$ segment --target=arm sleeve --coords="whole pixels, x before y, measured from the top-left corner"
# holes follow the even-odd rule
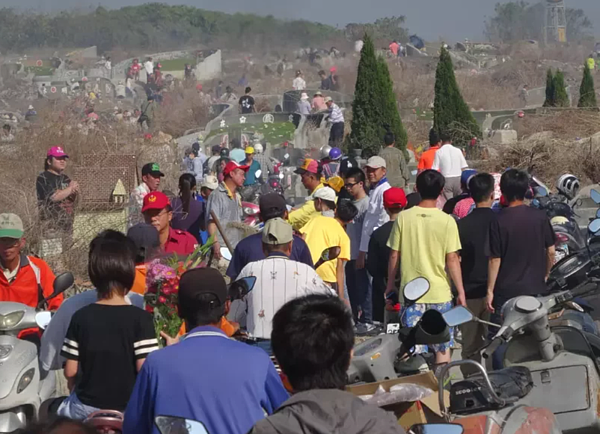
[[[232,258],[227,269],[226,274],[229,277],[233,280],[237,278],[240,273],[242,265],[246,263],[243,250],[241,247],[243,243],[243,239],[236,247],[233,253]]]
[[[425,168],[425,160],[422,154],[421,157],[419,159],[417,169],[420,170],[424,170]]]
[[[263,401],[261,404],[262,408],[270,415],[286,401],[289,397],[289,395],[282,384],[281,379],[270,359],[267,362],[267,372],[265,382],[265,395]]]
[[[367,270],[371,276],[378,276],[378,271],[379,254],[379,249],[377,245],[378,244],[376,238],[372,236],[369,242],[366,265]]]
[[[41,283],[44,297],[48,297],[52,294],[54,290],[53,285],[55,279],[55,275],[47,264],[43,263],[39,267],[41,270]],[[49,300],[48,305],[49,310],[55,311],[59,308],[62,303],[65,295],[61,294]]]
[[[144,314],[140,318],[138,325],[138,329],[135,338],[134,349],[135,360],[145,359],[150,353],[159,349],[157,338],[152,315],[146,312],[140,312]]]
[[[493,221],[490,227],[488,241],[486,248],[486,253],[490,257],[497,258],[501,258],[502,249],[500,231],[499,225],[497,221]]]
[[[545,248],[547,249],[555,244],[556,240],[556,236],[554,231],[548,218],[545,218],[544,231],[544,236]]]
[[[461,246],[460,237],[457,224],[455,220],[451,217],[449,217],[450,220],[447,226],[446,254],[451,253],[457,252],[461,250]]]
[[[295,230],[300,231],[308,222],[311,218],[313,214],[316,214],[316,210],[314,208],[314,200],[309,200],[303,204],[300,208],[289,213],[288,222],[292,225]]]
[[[151,384],[150,367],[150,363],[145,363],[137,376],[136,382],[125,411],[123,426],[123,434],[149,433],[153,431],[154,403],[153,388]]]
[[[431,169],[433,170],[437,170],[439,171],[440,162],[439,159],[439,151],[435,153],[435,154],[433,162]]]
[[[41,175],[37,177],[36,184],[36,188],[37,198],[39,202],[44,202],[48,199],[49,195],[49,187],[47,183],[45,178]]]
[[[67,331],[66,337],[65,337],[61,351],[61,355],[67,359],[74,360],[78,361],[80,348],[79,341],[79,325],[77,321],[76,317],[74,317],[71,322]]]
[[[294,243],[298,243],[301,246],[299,250],[299,259],[298,257],[299,262],[305,263],[311,267],[314,267],[314,265],[310,251],[308,247],[308,246],[304,240],[298,237],[299,238],[294,238]]]
[[[345,232],[343,232],[340,241],[341,252],[338,258],[349,262],[351,254],[350,244],[350,240],[348,236]]]
[[[466,160],[462,151],[460,151],[461,159],[461,169],[463,169],[468,168],[468,164]]]
[[[388,240],[387,245],[392,250],[400,252],[401,240],[401,218],[399,215],[395,223],[394,222],[390,236]]]

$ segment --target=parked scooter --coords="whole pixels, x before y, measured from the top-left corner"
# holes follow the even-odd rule
[[[75,281],[72,273],[63,273],[56,277],[53,286],[54,290],[50,296],[41,301],[37,309],[31,307],[24,304],[12,302],[0,302],[0,433],[11,433],[26,426],[28,422],[37,420],[41,403],[54,395],[56,387],[56,380],[54,374],[42,373],[39,367],[38,355],[40,332],[49,322],[50,313],[40,310],[46,307],[47,301],[59,295],[71,287]]]
[[[161,434],[209,434],[204,424],[201,422],[195,420],[169,416],[157,416],[154,421]]]

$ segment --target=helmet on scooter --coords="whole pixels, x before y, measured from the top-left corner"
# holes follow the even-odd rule
[[[254,147],[255,153],[260,154],[264,153],[263,152],[263,145],[259,143],[257,143],[252,147]]]
[[[321,159],[328,158],[329,158],[329,154],[332,148],[328,145],[325,145],[320,148],[320,153]]]
[[[331,160],[337,160],[341,158],[342,157],[342,153],[341,149],[337,148],[338,147],[333,147],[329,152],[329,156]]]
[[[580,183],[577,177],[571,174],[564,174],[558,179],[556,187],[559,192],[567,197],[567,198],[572,199],[576,196],[578,192],[580,187]]]

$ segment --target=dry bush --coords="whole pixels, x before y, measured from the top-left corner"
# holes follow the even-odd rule
[[[550,132],[554,138],[568,140],[574,140],[591,136],[600,130],[600,113],[592,111],[587,111],[576,109],[564,109],[562,110],[555,109],[538,115],[527,115],[513,124],[517,132],[519,137],[526,137],[538,132]]]

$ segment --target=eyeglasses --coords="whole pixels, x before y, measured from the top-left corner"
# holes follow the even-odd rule
[[[14,247],[18,245],[20,241],[20,239],[8,238],[0,238],[0,246],[4,247],[5,248],[10,248]]]
[[[349,189],[353,187],[359,183],[346,183],[345,186],[346,189]]]

